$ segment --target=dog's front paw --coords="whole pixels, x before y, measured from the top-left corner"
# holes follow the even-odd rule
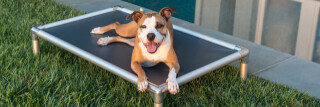
[[[177,94],[180,90],[179,91],[179,86],[177,81],[176,78],[168,78],[167,81],[167,89],[170,93],[174,95]]]
[[[140,80],[139,82],[139,79],[137,84],[138,86],[138,90],[142,92],[143,92],[147,89],[148,85],[148,84],[147,80]]]
[[[103,34],[104,32],[100,29],[102,28],[99,27],[92,29],[90,33],[97,34]]]
[[[106,37],[98,39],[97,43],[98,45],[102,45],[103,46],[108,44],[111,39],[113,39],[113,37]]]

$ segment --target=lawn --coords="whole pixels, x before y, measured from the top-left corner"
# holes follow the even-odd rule
[[[85,13],[59,4],[49,0],[0,0],[0,97],[0,106],[97,106],[153,106],[153,102],[148,92],[138,92],[135,85],[128,82],[62,49],[57,47],[52,44],[40,39],[41,55],[34,56],[32,52],[31,37],[31,27],[48,23],[84,14]],[[164,101],[165,106],[320,106],[320,100],[316,99],[305,94],[278,84],[252,76],[249,76],[248,80],[242,81],[239,77],[239,69],[232,67],[223,67],[191,82],[181,86],[181,92],[176,95],[170,95],[169,93]]]

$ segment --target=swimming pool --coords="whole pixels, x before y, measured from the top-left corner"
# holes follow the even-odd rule
[[[173,14],[173,18],[174,17],[193,23],[194,22],[195,8],[195,0],[124,0],[122,1],[128,2],[133,4],[138,5],[142,7],[150,9],[155,11],[159,11],[161,8],[166,7],[174,7],[176,8],[178,12],[177,14]]]

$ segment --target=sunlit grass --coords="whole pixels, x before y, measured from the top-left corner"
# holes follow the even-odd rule
[[[41,55],[34,56],[32,52],[31,37],[31,27],[57,21],[68,18],[80,15],[84,13],[48,0],[0,0],[0,106],[78,106],[82,105],[97,106],[153,106],[153,102],[150,95],[146,92],[142,93],[137,91],[136,86],[72,54],[45,41],[40,39]],[[263,106],[315,106],[320,105],[320,101],[297,91],[256,77],[251,77],[244,81],[239,78],[239,70],[232,67],[224,67],[189,83],[181,86],[181,92],[175,96],[168,94],[164,102],[166,106]]]

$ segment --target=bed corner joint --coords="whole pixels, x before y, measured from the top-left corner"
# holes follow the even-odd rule
[[[241,56],[240,61],[240,76],[242,80],[245,80],[247,77],[247,64],[249,60],[248,58],[249,56],[249,50],[246,48],[241,48],[240,52],[239,50]]]
[[[113,10],[119,10],[119,8],[123,8],[123,6],[119,5],[115,5],[113,8]]]
[[[31,32],[32,43],[32,47],[34,55],[36,55],[40,53],[39,42],[39,36],[37,35],[40,30],[46,28],[43,26],[40,26],[36,27],[32,27]]]

